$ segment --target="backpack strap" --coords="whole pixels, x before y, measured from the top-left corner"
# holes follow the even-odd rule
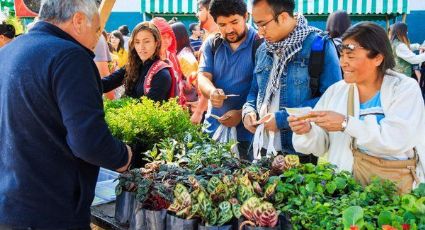
[[[255,62],[255,58],[256,52],[260,45],[264,42],[264,38],[261,38],[258,34],[257,32],[254,39],[254,42],[252,52],[252,56],[251,54],[253,61],[254,64]]]
[[[214,38],[213,38],[211,50],[214,57],[215,55],[215,54],[220,45],[223,43],[223,38],[222,38],[220,33],[216,33]]]
[[[327,41],[330,38],[325,34],[322,33],[317,35],[313,42],[312,42],[308,69],[310,77],[310,85],[311,93],[312,97],[319,97],[321,93],[320,92],[319,87],[320,89],[320,75],[321,75],[323,71],[323,67],[325,63],[325,53]]]
[[[147,73],[144,82],[144,93],[146,96],[149,92],[151,88],[151,85],[153,77],[160,71],[165,68],[168,68],[171,75],[172,81],[175,85],[174,75],[173,71],[170,65],[165,62],[161,60],[158,60],[154,62],[154,63],[150,68]],[[170,90],[174,95],[174,91],[173,84]]]
[[[255,56],[256,52],[260,45],[264,42],[264,38],[262,38],[256,33],[255,35],[253,47],[251,56],[253,60],[254,63],[255,61]],[[214,56],[217,50],[222,43],[223,42],[223,38],[222,38],[220,33],[217,33],[214,38],[212,44],[212,46],[211,50]]]

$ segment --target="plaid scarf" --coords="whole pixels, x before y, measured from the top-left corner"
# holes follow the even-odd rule
[[[273,67],[275,68],[274,75],[270,77],[267,87],[266,92],[266,96],[261,102],[260,98],[257,108],[260,109],[264,102],[267,106],[275,94],[280,88],[280,77],[285,69],[287,64],[292,57],[302,49],[302,45],[304,41],[309,34],[313,32],[318,32],[322,31],[314,27],[308,26],[307,21],[303,15],[299,14],[294,17],[297,21],[297,25],[294,30],[290,33],[288,37],[281,41],[273,43],[266,41],[266,47],[267,51],[277,55],[279,59],[277,65]],[[270,95],[268,98],[267,95]],[[271,92],[269,94],[267,92]]]

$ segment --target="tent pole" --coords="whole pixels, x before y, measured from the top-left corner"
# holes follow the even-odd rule
[[[388,15],[384,16],[386,17],[386,29],[388,33],[390,26]]]
[[[406,23],[406,15],[407,17],[406,13],[403,13],[402,16],[402,22],[405,23]]]
[[[99,8],[100,20],[100,27],[101,31],[103,31],[107,22],[111,12],[116,0],[102,0],[101,4]]]

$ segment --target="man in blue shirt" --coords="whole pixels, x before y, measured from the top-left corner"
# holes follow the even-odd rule
[[[191,34],[190,39],[190,44],[194,51],[197,52],[198,52],[202,44],[201,33],[200,27],[198,23],[193,23],[189,25],[189,30]]]
[[[13,42],[0,50],[0,195],[0,229],[90,229],[90,206],[93,200],[95,187],[100,166],[121,172],[127,169],[132,155],[129,147],[112,136],[104,119],[101,82],[99,74],[93,61],[93,50],[98,40],[100,33],[99,15],[94,1],[60,0],[44,0],[39,14],[40,20],[29,33],[19,37]]]
[[[311,77],[309,73],[309,63],[310,53],[313,42],[318,36],[319,29],[308,26],[305,18],[301,15],[294,15],[295,0],[253,0],[253,20],[258,28],[258,33],[265,38],[266,42],[260,46],[257,53],[252,86],[243,109],[243,122],[245,127],[255,134],[253,142],[254,158],[261,158],[261,153],[265,151],[269,154],[280,152],[284,154],[298,154],[302,163],[317,163],[317,159],[312,155],[304,155],[296,153],[292,145],[292,134],[287,121],[288,114],[285,108],[302,107],[314,107],[320,96],[310,88]],[[336,48],[328,39],[324,51],[324,65],[320,77],[317,91],[321,94],[331,85],[341,79],[341,73]]]
[[[204,123],[205,131],[212,136],[218,131],[225,127],[224,132],[231,132],[227,130],[235,128],[237,132],[238,149],[240,157],[244,159],[250,159],[247,154],[247,150],[250,144],[252,138],[252,134],[244,128],[241,122],[241,110],[250,88],[254,66],[252,55],[257,32],[252,28],[248,28],[246,21],[248,17],[247,6],[243,0],[212,0],[210,6],[210,13],[219,27],[221,37],[210,37],[204,44],[199,68],[198,81],[199,87],[204,96],[210,100],[210,104],[206,116]]]

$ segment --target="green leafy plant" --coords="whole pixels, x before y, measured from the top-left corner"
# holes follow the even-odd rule
[[[163,139],[169,138],[173,138],[177,140],[183,140],[186,132],[196,133],[199,128],[191,124],[188,112],[182,108],[174,99],[163,103],[155,102],[146,98],[136,99],[125,98],[113,101],[105,101],[104,105],[105,111],[105,118],[112,133],[115,137],[122,140],[140,152],[152,149],[156,143]],[[165,154],[164,156],[168,157],[167,161],[170,156]]]

